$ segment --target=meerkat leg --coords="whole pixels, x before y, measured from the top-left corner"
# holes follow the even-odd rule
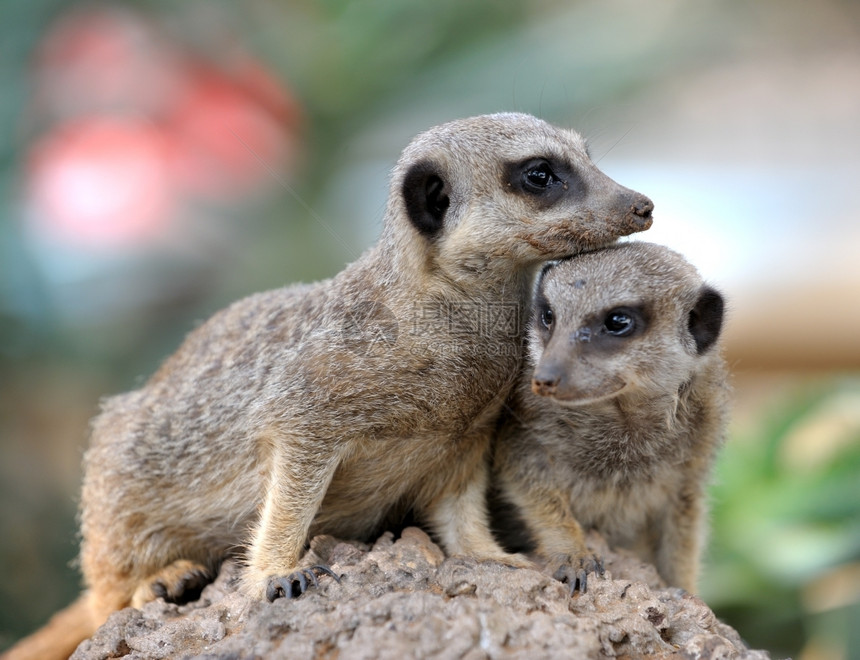
[[[110,615],[119,610],[132,606],[132,597],[139,579],[134,579],[125,573],[104,571],[95,576],[91,574],[87,575],[87,607],[93,632],[106,622]]]
[[[696,593],[699,565],[699,561],[703,538],[704,504],[704,497],[695,484],[686,484],[676,495],[672,506],[662,524],[662,532],[657,543],[656,553],[656,561],[658,572],[668,584],[680,587],[691,593]]]
[[[139,608],[146,603],[161,597],[168,602],[189,602],[197,599],[205,586],[211,582],[213,578],[211,571],[201,564],[185,559],[181,559],[172,563],[140,582],[131,600],[132,607]]]
[[[163,598],[169,602],[183,603],[198,599],[203,588],[214,578],[212,571],[201,563],[186,559],[177,560],[161,568],[150,568],[151,573],[147,576],[144,564],[126,565],[131,571],[118,566],[108,559],[109,554],[116,558],[116,549],[110,554],[111,548],[99,548],[88,542],[82,547],[81,562],[89,587],[87,600],[97,627],[114,611],[130,606],[138,608],[158,598]]]
[[[557,579],[568,584],[571,592],[587,590],[587,575],[592,572],[603,576],[604,570],[602,560],[590,554],[586,546],[584,533],[579,523],[573,515],[565,497],[553,488],[544,488],[533,482],[526,488],[519,487],[519,480],[509,481],[500,475],[503,491],[513,504],[521,510],[525,517],[526,523],[536,542],[536,553],[546,561],[546,569]]]
[[[427,512],[430,523],[447,553],[453,555],[466,555],[483,560],[494,560],[511,566],[524,568],[535,567],[525,555],[508,553],[501,548],[490,530],[486,499],[488,480],[488,468],[482,452],[477,451],[470,457],[465,457],[461,464],[459,479],[452,479],[450,488],[437,498]]]
[[[298,569],[299,563],[311,524],[320,507],[340,461],[337,451],[292,438],[271,442],[270,479],[263,509],[250,547],[243,579],[243,589],[253,597],[261,598],[265,595],[270,601],[282,596],[291,597],[297,589],[300,594],[311,584],[316,584],[314,572],[332,574],[327,567],[321,566]]]
[[[87,604],[90,611],[93,630],[106,621],[110,614],[131,605],[131,600],[140,578],[134,572],[133,562],[128,561],[124,564],[119,563],[119,548],[107,541],[112,540],[110,536],[93,534],[82,543],[80,560],[87,587]]]

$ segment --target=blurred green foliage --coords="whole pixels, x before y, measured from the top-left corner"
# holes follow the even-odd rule
[[[716,484],[713,489],[712,536],[702,595],[724,620],[735,626],[752,646],[769,649],[778,656],[796,656],[807,645],[822,646],[834,653],[828,657],[860,658],[856,625],[860,622],[860,377],[840,377],[792,388],[731,438],[718,463]]]

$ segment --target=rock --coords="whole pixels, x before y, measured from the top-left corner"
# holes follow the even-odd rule
[[[596,533],[588,538],[592,549],[606,558],[606,578],[592,577],[586,594],[569,595],[567,586],[537,570],[515,569],[493,562],[480,562],[460,557],[447,558],[423,531],[410,526],[397,539],[388,531],[371,546],[320,535],[312,540],[307,562],[328,564],[340,577],[340,583],[324,575],[318,586],[297,599],[269,603],[248,599],[237,592],[239,565],[232,561],[225,562],[216,581],[206,587],[198,601],[180,606],[157,600],[138,610],[129,608],[116,613],[72,655],[74,660],[188,658],[224,659],[277,658],[457,658],[467,660],[498,658],[600,657],[757,660],[769,658],[765,652],[748,650],[736,632],[720,622],[702,600],[679,589],[664,588],[654,568],[627,554],[611,552]]]

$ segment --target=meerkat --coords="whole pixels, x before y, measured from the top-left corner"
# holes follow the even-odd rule
[[[80,506],[85,607],[92,630],[114,610],[160,597],[176,601],[205,582],[227,555],[239,553],[244,562],[242,588],[250,597],[274,599],[299,595],[328,570],[299,564],[309,535],[324,533],[346,538],[370,538],[408,509],[427,524],[447,553],[501,561],[516,567],[530,564],[523,556],[504,552],[490,533],[486,510],[487,452],[497,418],[519,370],[528,296],[542,263],[605,244],[651,226],[653,205],[647,197],[616,184],[590,161],[582,136],[524,114],[502,113],[449,122],[420,134],[405,148],[393,171],[380,241],[331,280],[257,294],[233,304],[196,329],[141,389],[108,399],[93,425]]]
[[[723,439],[729,410],[726,366],[720,354],[719,338],[723,317],[723,299],[679,254],[655,244],[632,242],[586,253],[545,266],[538,280],[528,334],[527,360],[494,445],[494,473],[501,498],[520,513],[535,550],[559,579],[568,583],[571,591],[587,589],[587,574],[603,572],[601,560],[588,554],[582,528],[596,528],[612,546],[627,547],[654,565],[665,582],[694,593],[705,524],[705,490],[714,456]]]

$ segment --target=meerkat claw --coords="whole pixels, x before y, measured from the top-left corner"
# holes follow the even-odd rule
[[[340,577],[333,572],[330,567],[323,565],[315,565],[310,568],[313,570],[319,570],[323,574],[329,575],[332,578],[340,585]]]
[[[577,573],[577,577],[575,582],[571,586],[571,592],[575,592],[578,584],[580,593],[586,593],[588,584],[587,583],[587,573],[584,569],[580,569]]]
[[[567,584],[571,595],[578,591],[586,594],[588,586],[588,573],[596,573],[599,577],[604,577],[605,571],[602,560],[596,557],[590,557],[560,565],[553,574],[554,578]]]
[[[340,583],[340,579],[329,567],[322,565],[315,565],[308,568],[300,569],[284,577],[274,577],[269,580],[266,592],[267,601],[271,602],[282,597],[289,599],[296,598],[305,593],[309,587],[309,583],[318,589],[319,581],[315,571],[331,576],[336,582]]]

